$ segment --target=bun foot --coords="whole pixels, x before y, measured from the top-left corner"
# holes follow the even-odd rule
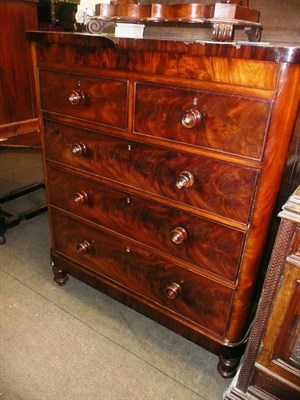
[[[218,371],[223,378],[233,378],[235,375],[240,361],[240,357],[232,359],[227,359],[223,356],[219,356],[219,362],[217,367]]]
[[[0,245],[2,245],[6,243],[6,237],[3,235],[1,235],[0,238]]]
[[[66,285],[65,284],[69,277],[67,274],[67,272],[55,266],[55,265],[52,261],[52,268],[54,276],[54,281],[60,286]]]

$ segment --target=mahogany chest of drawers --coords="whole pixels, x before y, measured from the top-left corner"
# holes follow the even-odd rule
[[[220,356],[219,371],[223,376],[233,376],[244,345],[261,256],[285,162],[299,100],[299,49],[141,39],[122,39],[76,34],[30,32],[35,62],[42,120],[43,150],[52,242],[51,257],[55,282],[64,284],[69,274],[82,280]]]

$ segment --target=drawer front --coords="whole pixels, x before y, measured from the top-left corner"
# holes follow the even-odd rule
[[[270,109],[270,103],[231,95],[224,95],[199,91],[142,84],[137,84],[135,98],[135,122],[134,129],[135,133],[149,135],[169,140],[217,150],[223,152],[240,155],[255,159],[261,159],[262,155]]]
[[[81,119],[92,121],[100,124],[118,128],[125,130],[127,127],[127,81],[122,80],[83,76],[74,74],[60,73],[41,70],[40,75],[41,99],[42,109],[51,112],[58,113]]]
[[[205,269],[232,281],[235,279],[241,255],[244,236],[242,232],[172,208],[134,196],[129,193],[117,190],[53,169],[48,170],[48,182],[50,194],[50,204],[108,228],[161,251]]]
[[[47,121],[45,125],[46,151],[46,157],[50,160],[80,169],[145,191],[223,216],[246,223],[249,219],[253,197],[258,176],[258,171],[254,169],[179,152],[122,139]],[[188,185],[184,186],[187,181]]]
[[[61,214],[52,212],[54,241],[55,250],[67,257],[104,276],[135,293],[152,301],[155,308],[159,307],[202,326],[220,336],[224,335],[232,297],[232,290],[222,285],[183,268],[179,266],[156,257],[152,253],[130,244],[126,241],[104,232],[88,227]]]

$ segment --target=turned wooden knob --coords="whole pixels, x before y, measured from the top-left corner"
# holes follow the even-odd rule
[[[82,156],[86,154],[86,149],[87,151],[86,145],[84,143],[80,142],[81,143],[76,143],[72,145],[71,150],[73,155],[77,157],[78,157]]]
[[[92,247],[90,243],[86,240],[83,240],[85,241],[79,243],[77,246],[77,252],[81,254],[86,254],[90,251]]]
[[[190,129],[195,128],[195,127],[200,125],[203,119],[201,114],[198,110],[194,109],[186,110],[182,117],[181,122],[183,126],[184,127]]]
[[[80,90],[76,90],[78,91],[73,90],[69,96],[69,101],[73,107],[79,105],[84,104],[85,100],[85,96],[83,92]]]
[[[176,244],[180,244],[184,242],[185,241],[187,237],[187,233],[185,229],[181,227],[176,227],[173,231],[172,229],[171,236],[172,242]]]
[[[181,172],[176,181],[176,187],[180,189],[185,188],[191,187],[194,183],[194,179],[193,175],[190,172],[186,171],[182,171],[184,172]]]
[[[74,200],[77,205],[82,205],[86,203],[87,203],[88,197],[86,192],[82,191],[78,192],[74,195]]]
[[[182,290],[181,286],[177,283],[176,282],[172,282],[165,288],[164,292],[167,298],[171,300],[176,300],[174,299],[178,298],[182,291]]]

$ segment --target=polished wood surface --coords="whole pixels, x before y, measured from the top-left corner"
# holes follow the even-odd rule
[[[278,0],[274,1],[266,0],[253,0],[246,2],[242,2],[238,0],[231,0],[230,3],[252,8],[251,9],[260,11],[259,21],[263,28],[261,32],[261,36],[260,40],[265,43],[294,46],[295,45],[300,45],[300,2],[297,0]],[[200,40],[212,39],[208,30],[196,28],[181,26],[179,31],[177,26],[157,29],[154,25],[152,29],[148,27],[146,34],[154,35],[158,37],[180,38],[178,40],[196,38]],[[201,3],[184,4],[189,9],[186,15],[191,15],[194,19],[201,14],[201,7],[210,5],[213,7],[213,0],[201,0]],[[96,8],[96,15],[108,15],[112,18],[113,14],[109,14],[108,9],[111,6],[102,4],[98,7],[103,7],[101,12]],[[244,31],[234,29],[234,36],[235,40],[245,41],[246,37]],[[162,4],[174,4],[174,0],[164,0]],[[146,0],[141,0],[139,4],[148,4],[153,2]],[[227,3],[230,1],[226,0],[221,3]],[[118,4],[125,1],[118,0]],[[104,6],[107,9],[103,10]]]
[[[210,4],[198,3],[180,3],[176,4],[167,2],[161,3],[153,1],[151,5],[142,4],[129,2],[125,3],[115,2],[111,4],[98,4],[95,9],[96,15],[100,17],[113,19],[117,21],[141,21],[146,22],[150,21],[181,22],[196,22],[205,19],[215,18],[245,20],[255,22],[259,22],[259,11],[247,8],[248,6],[237,1],[236,2],[230,1],[215,2],[212,0]]]
[[[50,191],[50,203],[56,207],[71,212],[78,217],[91,221],[141,243],[148,247],[156,248],[166,257],[176,258],[178,262],[185,261],[189,268],[196,270],[201,269],[203,273],[210,271],[221,277],[233,282],[237,274],[237,270],[242,252],[244,233],[239,230],[227,227],[221,224],[215,223],[180,210],[162,205],[153,201],[145,200],[128,192],[117,190],[86,179],[51,168],[48,172]],[[178,227],[184,229],[186,234],[181,243],[176,243],[173,232]],[[69,182],[64,191],[57,192],[56,187],[64,187],[64,182]]]
[[[83,171],[98,175],[102,180],[111,181],[126,189],[128,185],[134,189],[163,197],[165,203],[172,200],[174,205],[179,203],[190,210],[203,215],[202,209],[215,215],[213,219],[227,222],[221,216],[245,223],[249,220],[252,210],[251,206],[258,177],[258,170],[221,161],[155,146],[117,137],[112,137],[66,125],[53,124],[47,121],[45,125],[45,132],[46,154],[47,159]],[[182,190],[176,186],[177,180],[182,172],[187,170],[192,173],[197,182],[190,187]],[[74,155],[74,150],[82,148],[81,154]],[[234,185],[229,187],[223,183],[230,180]],[[235,224],[240,227],[245,227],[241,224]],[[213,196],[217,192],[219,196]]]
[[[37,77],[40,81],[41,107],[43,115],[43,149],[49,200],[53,267],[56,281],[62,285],[70,274],[105,292],[219,355],[220,359],[219,371],[225,376],[233,375],[243,348],[252,309],[252,303],[260,262],[285,164],[299,101],[299,49],[267,46],[233,45],[155,40],[116,39],[89,35],[42,33],[29,33],[37,63]],[[204,290],[205,302],[211,306],[212,318],[198,296],[198,286]],[[62,91],[53,80],[54,76],[60,77]],[[164,289],[157,284],[161,280],[166,284]],[[219,298],[222,310],[217,306]]]
[[[127,127],[126,109],[127,103],[127,87],[128,83],[126,80],[108,79],[95,79],[95,77],[90,78],[85,76],[56,73],[52,71],[41,71],[40,76],[41,94],[41,98],[43,109],[52,112],[70,115],[82,119],[90,120],[105,125],[123,129]],[[76,93],[82,92],[82,99],[76,105]],[[70,100],[66,104],[66,98]],[[55,97],[56,101],[51,100]]]
[[[231,299],[233,293],[232,289],[181,267],[172,262],[156,257],[152,250],[142,249],[135,243],[96,228],[86,226],[82,221],[78,222],[72,220],[63,215],[53,211],[54,243],[57,252],[91,270],[112,280],[115,284],[120,285],[146,299],[157,303],[161,309],[166,309],[167,313],[174,312],[177,318],[185,319],[201,326],[219,336],[223,336],[229,312]],[[170,283],[177,282],[183,288],[177,301],[173,301],[165,293]],[[87,250],[81,250],[85,241]],[[207,298],[213,299],[207,303]]]
[[[36,1],[30,1],[12,0],[14,1],[0,0],[0,24],[1,28],[0,45],[0,73],[1,77],[0,82],[0,145],[23,145],[21,136],[28,134],[28,138],[24,136],[24,145],[40,145],[40,138],[36,107],[34,95],[33,84],[32,64],[29,45],[26,39],[26,30],[33,30],[38,28]]]
[[[28,38],[39,43],[52,43],[51,54],[59,52],[63,58],[67,48],[59,47],[70,44],[82,47],[89,46],[96,47],[98,52],[102,53],[103,59],[99,58],[96,53],[81,53],[73,52],[69,56],[81,66],[96,65],[95,61],[99,63],[99,68],[109,69],[118,67],[122,70],[134,71],[134,65],[129,64],[117,65],[114,56],[114,51],[109,52],[109,48],[114,48],[115,44],[119,44],[119,54],[126,51],[127,57],[132,56],[139,57],[138,51],[143,49],[143,51],[156,51],[169,54],[188,55],[190,62],[195,62],[195,56],[202,56],[217,57],[216,61],[212,59],[213,63],[218,61],[220,66],[230,61],[219,57],[230,58],[249,61],[246,63],[242,61],[236,63],[236,70],[228,69],[229,76],[220,68],[210,68],[206,62],[207,67],[202,71],[205,77],[204,81],[218,77],[222,77],[221,82],[231,79],[230,83],[241,83],[244,77],[244,82],[251,86],[264,87],[268,83],[274,84],[274,71],[277,65],[265,64],[263,69],[254,60],[295,63],[299,63],[300,57],[300,46],[256,46],[248,43],[240,44],[225,44],[221,46],[213,42],[205,42],[200,44],[191,40],[183,41],[173,41],[169,38],[163,40],[147,38],[147,40],[137,39],[116,38],[107,36],[101,37],[101,44],[99,48],[99,37],[85,34],[57,33],[49,32],[28,32]],[[181,62],[172,75],[177,77],[176,72],[182,74],[181,68],[186,71],[185,78],[194,77],[196,70],[191,69],[190,64]],[[135,68],[145,68],[144,73],[158,65],[149,63],[145,65],[141,64]],[[43,58],[51,63],[52,56],[43,50]],[[256,75],[259,70],[263,74],[261,78]],[[200,68],[195,78],[202,73]],[[164,64],[164,68],[168,69],[168,64]],[[198,58],[197,65],[202,61]],[[131,55],[128,50],[134,51]]]
[[[207,92],[187,90],[177,88],[152,85],[137,84],[135,88],[136,94],[134,124],[134,133],[140,134],[151,135],[173,141],[182,142],[196,146],[205,147],[257,159],[261,159],[262,147],[265,137],[267,124],[270,114],[271,103],[265,101],[260,102],[256,99],[244,98],[240,96],[213,94]],[[185,114],[191,110],[200,114],[198,119],[190,127],[184,123]],[[227,110],[224,116],[224,109]]]

